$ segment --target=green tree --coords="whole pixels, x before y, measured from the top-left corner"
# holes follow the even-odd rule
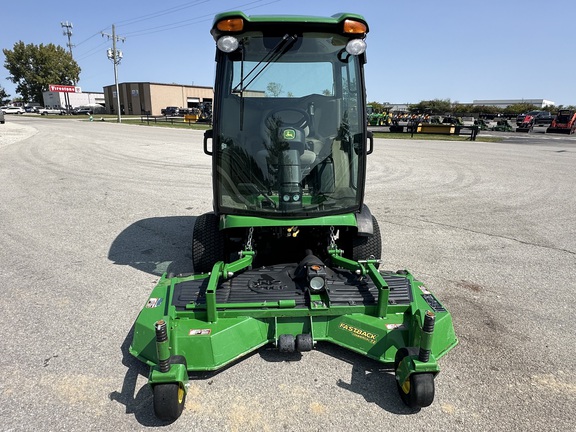
[[[441,100],[439,99],[433,99],[435,100],[422,101],[417,104],[412,104],[408,106],[409,111],[415,113],[443,114],[452,112],[452,104],[450,99]]]
[[[44,45],[26,44],[20,41],[14,44],[13,50],[3,49],[5,60],[4,66],[11,75],[7,78],[17,85],[16,90],[22,97],[25,102],[42,102],[42,93],[48,90],[49,84],[71,85],[79,80],[80,68],[73,58],[71,54],[62,47],[52,44]]]
[[[10,95],[6,93],[6,91],[1,85],[0,88],[0,105],[4,105],[8,103],[9,101]]]
[[[385,108],[385,106],[381,103],[374,101],[372,102],[368,102],[368,104],[367,105],[372,107],[372,110],[375,112],[384,112]]]
[[[472,113],[483,114],[495,114],[493,115],[500,113],[501,109],[495,106],[490,106],[482,105],[480,106],[473,106],[471,110]]]
[[[530,111],[531,111],[542,109],[532,104],[526,103],[518,103],[520,104],[516,104],[510,105],[503,110],[504,114],[515,115],[526,113]]]

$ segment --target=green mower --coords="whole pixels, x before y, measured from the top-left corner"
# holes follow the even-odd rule
[[[190,372],[215,371],[270,343],[283,353],[312,351],[317,342],[330,342],[393,367],[401,400],[415,410],[433,403],[435,377],[440,370],[437,361],[457,344],[451,316],[438,299],[406,270],[390,271],[381,270],[381,235],[378,223],[364,202],[367,157],[373,150],[373,137],[367,130],[364,72],[367,24],[362,16],[342,13],[328,18],[293,16],[247,16],[239,11],[216,15],[211,32],[216,42],[216,73],[212,129],[204,133],[204,152],[212,158],[214,211],[197,217],[193,231],[193,274],[163,275],[136,320],[130,353],[150,366],[149,384],[152,390],[155,415],[170,422],[181,416]]]

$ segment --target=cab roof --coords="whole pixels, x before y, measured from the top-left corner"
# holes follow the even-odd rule
[[[217,29],[217,23],[225,19],[240,18],[244,19],[244,27],[242,32],[251,31],[262,31],[266,33],[277,33],[306,31],[329,32],[342,32],[345,20],[352,20],[362,22],[366,27],[366,34],[368,31],[368,24],[362,15],[350,13],[340,13],[327,17],[296,15],[247,15],[240,11],[231,11],[218,14],[214,17],[211,33],[216,41],[223,33]]]

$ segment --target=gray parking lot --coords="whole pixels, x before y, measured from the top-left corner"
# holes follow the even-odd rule
[[[210,158],[202,153],[202,132],[70,119],[10,116],[0,128],[0,313],[4,328],[0,343],[0,429],[8,431],[133,431],[161,425],[166,430],[222,431],[273,431],[572,430],[576,419],[576,378],[571,368],[576,351],[572,303],[576,286],[576,142],[573,136],[511,135],[500,143],[375,139],[375,151],[369,158],[366,202],[381,224],[385,269],[409,269],[432,290],[452,313],[460,344],[441,360],[434,405],[412,414],[398,398],[393,374],[382,365],[334,346],[321,344],[312,352],[286,357],[267,347],[219,373],[193,376],[184,412],[176,423],[164,426],[152,413],[152,395],[146,384],[148,369],[127,354],[132,324],[162,271],[189,271],[192,226],[197,215],[211,210]]]

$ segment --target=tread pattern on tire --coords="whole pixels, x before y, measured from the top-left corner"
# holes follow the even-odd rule
[[[193,232],[193,249],[192,253],[194,272],[207,272],[211,271],[213,266],[216,262],[224,259],[224,238],[218,227],[218,217],[213,213],[208,213],[198,216],[195,222]]]
[[[178,383],[167,383],[165,384],[156,384],[153,388],[153,402],[155,415],[160,419],[166,421],[175,421],[181,414],[183,410],[185,402],[185,392],[180,403],[178,399],[178,394],[180,388]]]
[[[356,235],[353,239],[352,250],[352,259],[356,261],[366,259],[372,256],[377,259],[381,259],[382,249],[381,235],[378,223],[375,217],[372,215],[373,229],[373,235],[369,236],[362,236]]]

